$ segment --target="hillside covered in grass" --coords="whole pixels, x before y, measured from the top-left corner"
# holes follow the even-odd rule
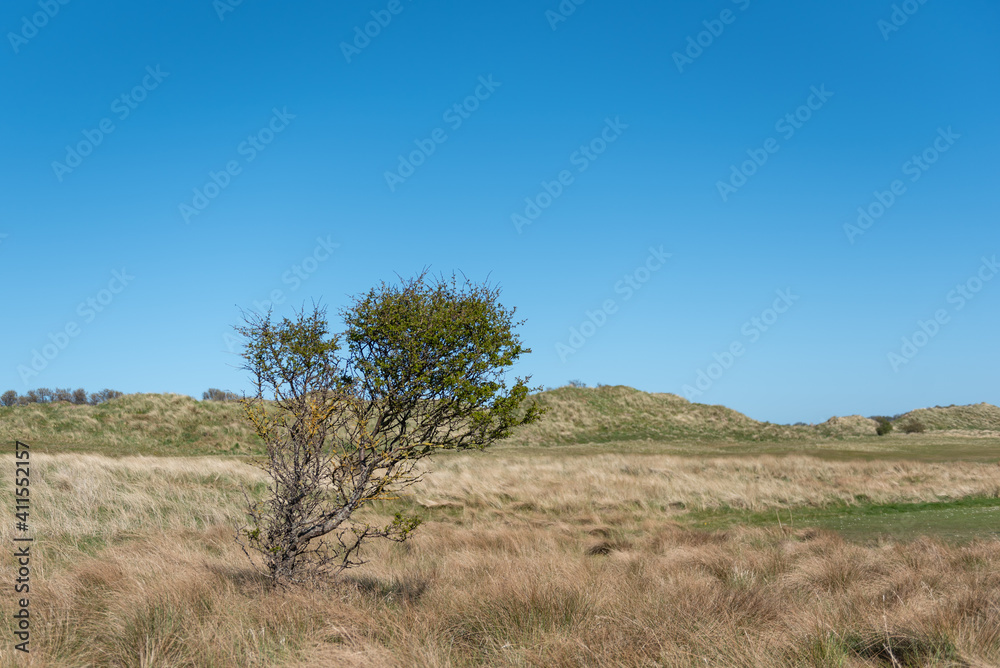
[[[923,424],[927,430],[973,430],[995,432],[1000,436],[1000,407],[985,403],[973,405],[924,408],[911,411],[900,416],[894,420],[894,424],[903,426],[916,422]]]
[[[543,419],[516,432],[507,442],[511,445],[552,445],[638,441],[781,442],[875,438],[876,421],[859,416],[835,417],[819,425],[781,425],[757,421],[727,407],[693,403],[673,394],[647,393],[624,386],[603,386],[599,388],[564,387],[540,393],[529,398],[550,409]],[[120,397],[95,406],[61,402],[0,408],[0,440],[8,442],[18,439],[49,451],[98,451],[110,454],[186,455],[217,454],[251,454],[259,449],[259,442],[243,418],[240,404],[230,401],[198,401],[188,396],[172,394],[133,394]],[[918,421],[930,432],[941,430],[996,437],[1000,432],[1000,408],[987,404],[919,409],[896,418],[897,428]]]
[[[746,441],[860,437],[875,435],[876,422],[859,416],[834,418],[820,425],[789,426],[757,421],[725,406],[692,403],[680,396],[664,393],[648,393],[624,386],[603,386],[599,388],[562,387],[535,395],[533,399],[550,410],[542,420],[521,430],[511,440],[534,445],[566,443],[592,443],[641,440],[668,441],[677,439]]]
[[[41,450],[62,451],[99,451],[111,454],[187,455],[192,454],[246,454],[257,447],[258,440],[242,417],[242,408],[235,402],[198,401],[186,395],[168,394],[131,394],[93,406],[61,402],[0,408],[0,440],[10,442],[16,439],[25,441]]]

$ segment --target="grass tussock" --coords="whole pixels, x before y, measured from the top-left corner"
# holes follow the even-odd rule
[[[587,554],[585,534],[573,526],[550,530],[522,522],[507,525],[429,526],[409,547],[376,546],[372,564],[321,590],[268,591],[248,570],[224,527],[150,537],[130,547],[120,546],[68,567],[43,582],[36,593],[34,666],[484,666],[857,666],[994,665],[1000,658],[1000,558],[995,541],[955,547],[932,541],[876,547],[852,545],[832,534],[799,535],[771,530],[741,529],[705,538],[693,530],[651,522],[643,527],[645,538],[604,554]],[[6,653],[1,665],[22,665]]]
[[[200,531],[169,531],[103,550],[99,556],[86,558],[40,580],[32,596],[35,666],[272,666],[303,638],[317,631],[325,621],[314,616],[318,608],[307,593],[266,592],[265,585],[249,572],[232,548],[232,532],[222,524]]]

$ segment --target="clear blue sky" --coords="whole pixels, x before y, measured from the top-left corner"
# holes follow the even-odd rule
[[[5,282],[0,339],[0,390],[61,386],[191,394],[213,387],[240,391],[249,387],[229,336],[243,309],[281,290],[277,315],[316,298],[336,312],[350,296],[425,267],[501,284],[503,301],[528,320],[520,332],[532,351],[515,370],[540,385],[559,386],[571,379],[688,395],[698,402],[727,405],[760,420],[816,422],[834,415],[893,413],[934,404],[1000,403],[1000,278],[989,262],[1000,252],[998,227],[1000,8],[987,0],[823,3],[570,1],[278,3],[201,0],[158,4],[11,0],[0,10],[2,79],[0,261]]]

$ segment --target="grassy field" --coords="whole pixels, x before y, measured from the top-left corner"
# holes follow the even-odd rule
[[[438,455],[424,484],[407,497],[371,510],[382,516],[406,506],[426,518],[413,540],[403,545],[373,545],[370,563],[320,591],[266,592],[232,539],[231,525],[240,517],[239,487],[259,485],[260,473],[236,458],[107,457],[94,454],[35,455],[32,474],[37,550],[32,593],[34,643],[31,663],[16,658],[7,643],[0,664],[44,666],[793,666],[996,665],[1000,660],[1000,543],[988,518],[1000,505],[1000,467],[994,462],[847,461],[801,456],[700,457],[554,448],[530,452],[510,446],[482,453]],[[13,562],[6,557],[0,578],[13,581]],[[0,465],[3,481],[13,476],[9,456]],[[8,486],[0,494],[6,508],[13,504]],[[11,527],[5,523],[0,535],[10,545]]]
[[[30,660],[12,650],[12,617],[3,615],[0,666],[75,667],[284,666],[485,666],[1000,666],[1000,439],[990,435],[991,408],[964,407],[961,421],[947,408],[925,434],[866,435],[860,418],[807,427],[766,426],[756,433],[736,413],[695,405],[654,421],[655,429],[629,428],[620,406],[651,414],[670,396],[613,391],[549,396],[565,404],[547,427],[481,453],[435,455],[424,481],[403,498],[369,508],[372,519],[407,509],[425,520],[407,544],[372,544],[367,564],[317,590],[267,591],[232,538],[241,513],[241,486],[261,492],[263,476],[246,462],[255,445],[233,418],[237,406],[142,394],[97,407],[43,406],[0,412],[2,437],[33,441],[31,483],[34,550],[31,593],[32,649]],[[12,508],[13,456],[0,458],[0,505]],[[9,552],[0,562],[0,581],[13,583],[16,564]],[[604,420],[609,425],[599,443],[585,441]],[[13,525],[3,522],[0,539],[12,546]],[[674,437],[657,440],[646,432],[674,429]]]

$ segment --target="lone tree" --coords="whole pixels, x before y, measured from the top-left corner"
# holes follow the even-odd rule
[[[240,543],[251,561],[260,565],[273,584],[307,581],[363,563],[359,551],[366,539],[405,540],[419,523],[419,518],[397,513],[390,523],[376,526],[352,516],[371,501],[390,499],[423,477],[416,464],[436,450],[482,449],[511,434],[514,427],[536,421],[543,412],[537,405],[525,405],[530,377],[520,378],[508,389],[502,373],[528,350],[514,332],[513,310],[498,304],[499,288],[444,279],[428,280],[426,271],[396,287],[381,283],[341,312],[346,329],[341,335],[330,335],[325,309],[317,306],[275,323],[270,315],[244,314],[244,325],[235,328],[245,338],[244,366],[253,376],[255,393],[241,400],[245,413],[265,445],[265,455],[257,463],[270,478],[263,500],[255,501],[246,493],[248,523],[239,530]]]

